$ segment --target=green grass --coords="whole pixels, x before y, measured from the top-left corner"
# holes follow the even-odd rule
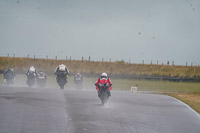
[[[130,90],[131,86],[138,86],[138,90],[141,91],[163,92],[175,92],[173,93],[180,92],[200,92],[200,83],[184,82],[177,82],[161,81],[157,81],[141,80],[125,79],[111,78],[113,85],[113,89],[116,90]],[[94,83],[96,82],[97,77],[88,77],[84,76],[84,84],[85,88],[91,89],[95,89]],[[56,76],[51,74],[52,75],[48,75],[47,73],[48,80],[47,78],[47,87],[54,87],[52,88],[58,87],[57,83],[56,82]],[[16,83],[17,85],[21,85],[25,86],[26,84],[26,78],[25,74],[17,74]],[[73,75],[69,76],[68,82],[66,86],[68,88],[73,88],[74,86],[73,79]],[[2,75],[0,75],[0,85],[2,85],[3,81]]]
[[[141,91],[147,91],[164,92],[200,92],[200,83],[184,82],[176,82],[162,81],[158,81],[140,80],[122,79],[113,79],[113,87],[121,89],[122,88],[126,90],[130,90],[131,86],[138,86],[138,90]]]

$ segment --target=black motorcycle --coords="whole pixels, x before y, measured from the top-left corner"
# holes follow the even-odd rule
[[[11,71],[6,71],[4,74],[5,84],[9,86],[9,85],[13,85],[14,83],[15,73],[14,72],[10,70]]]
[[[98,85],[99,90],[98,95],[103,105],[106,104],[110,96],[111,96],[110,93],[109,89],[110,85],[107,83],[104,84],[100,83]]]
[[[36,76],[35,73],[31,72],[30,71],[27,75],[27,81],[26,82],[29,87],[31,87],[35,85],[35,80]]]
[[[40,88],[44,88],[45,87],[47,78],[44,72],[40,71],[37,75],[37,81],[36,79],[37,83],[37,87]]]
[[[60,89],[64,89],[64,86],[67,82],[67,76],[66,72],[61,72],[57,75],[56,80],[57,78],[57,82],[60,87]]]
[[[74,82],[77,90],[78,89],[82,89],[83,87],[83,81],[81,80],[76,80]]]

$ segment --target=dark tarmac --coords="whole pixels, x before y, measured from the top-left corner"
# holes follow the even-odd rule
[[[80,90],[67,89],[63,90],[52,88],[39,88],[17,87],[10,87],[0,86],[0,133],[200,133],[200,115],[183,103],[171,97],[163,95],[148,94],[142,93],[134,93],[122,91],[113,91],[107,105],[103,106],[98,98],[95,90]]]

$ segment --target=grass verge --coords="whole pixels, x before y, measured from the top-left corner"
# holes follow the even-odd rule
[[[183,102],[187,104],[197,112],[200,114],[200,92],[195,92],[197,93],[163,93],[165,94],[173,97],[178,99]]]

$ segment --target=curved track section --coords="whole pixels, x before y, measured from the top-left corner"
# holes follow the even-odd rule
[[[147,94],[141,93],[133,93],[118,91],[112,91],[112,95],[108,102],[108,104],[104,106],[101,105],[99,100],[95,91],[85,90],[77,91],[79,90],[63,90],[51,88],[39,89],[41,88],[13,87],[0,87],[0,133],[74,133],[134,133],[189,133],[199,133],[200,129],[200,116],[187,106],[186,105],[171,97],[162,95]]]

